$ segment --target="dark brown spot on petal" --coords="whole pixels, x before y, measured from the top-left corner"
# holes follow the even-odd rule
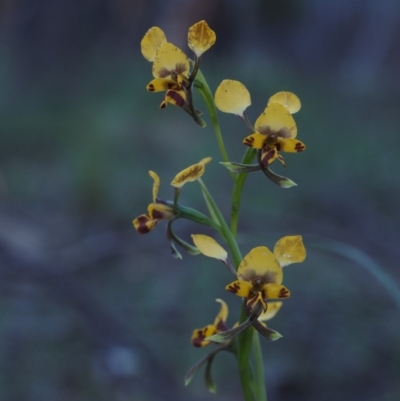
[[[222,332],[228,330],[228,326],[221,320],[217,323],[216,328],[218,332]]]
[[[162,212],[158,210],[154,209],[153,209],[151,214],[153,215],[151,217],[154,219],[161,220],[165,218],[165,214]]]
[[[257,131],[262,134],[266,136],[269,136],[274,133],[270,128],[269,126],[259,126],[258,128],[257,126]]]
[[[261,162],[262,168],[264,168],[268,167],[270,159],[275,155],[275,149],[270,149],[265,152],[262,153],[261,158]]]
[[[289,129],[285,128],[280,129],[277,133],[276,131],[276,134],[277,136],[281,138],[289,138],[291,137],[291,133]]]
[[[185,104],[185,99],[179,94],[181,93],[171,90],[169,92],[168,90],[167,96],[171,98],[176,106],[181,107]]]
[[[150,217],[142,215],[144,216],[139,216],[136,220],[139,224],[136,228],[137,232],[141,234],[145,234],[149,232],[150,232],[150,230],[148,226],[146,224],[149,220],[149,218]]]
[[[196,347],[201,347],[202,345],[202,343],[205,337],[204,332],[204,330],[200,329],[196,331],[196,337],[192,338],[192,345]]]
[[[305,145],[300,142],[297,142],[295,145],[295,149],[297,152],[301,152],[305,150]]]
[[[254,138],[252,137],[247,137],[245,138],[243,143],[248,146],[252,146],[252,145],[254,142]]]
[[[236,282],[232,284],[227,287],[227,290],[235,294],[239,291],[240,287],[240,285]]]
[[[167,69],[163,67],[164,68],[162,68],[158,71],[158,75],[160,78],[164,78],[171,75],[173,73]]]
[[[288,298],[290,294],[288,290],[286,288],[282,288],[279,293],[278,297],[281,298]]]
[[[147,90],[151,92],[154,92],[154,88],[155,89],[153,84],[149,84],[147,87]]]
[[[187,71],[187,68],[185,64],[183,63],[178,63],[175,68],[176,73],[181,74],[186,71]]]

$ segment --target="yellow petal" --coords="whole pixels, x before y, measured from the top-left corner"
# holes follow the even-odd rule
[[[255,126],[256,131],[269,136],[272,134],[276,134],[278,137],[285,138],[295,138],[297,134],[297,129],[296,124],[292,116],[288,110],[282,105],[278,103],[270,103],[256,121]]]
[[[238,270],[238,277],[239,279],[251,282],[257,278],[261,279],[265,283],[274,283],[281,284],[283,277],[282,269],[273,253],[265,246],[261,246],[252,249],[244,258],[240,264]]]
[[[148,61],[153,62],[155,58],[158,49],[162,43],[166,42],[166,38],[164,32],[158,27],[151,27],[147,32],[143,38],[141,42],[141,51],[143,55]]]
[[[218,332],[226,330],[225,322],[226,322],[228,316],[228,312],[229,312],[227,304],[221,299],[217,298],[216,301],[217,302],[221,304],[221,308],[220,311],[214,321],[214,325],[217,329]]]
[[[204,165],[209,163],[212,159],[211,157],[207,157],[202,159],[198,162],[198,164],[202,164]]]
[[[213,325],[209,325],[205,327],[200,329],[195,329],[192,334],[191,341],[192,345],[196,347],[203,347],[208,345],[212,342],[204,339],[215,334],[217,334],[217,330],[215,326]]]
[[[189,60],[183,51],[178,48],[169,42],[164,42],[166,43],[161,44],[157,51],[155,59],[153,65],[152,71],[155,78],[171,78],[171,74],[176,75],[182,74],[183,76],[187,77],[189,72]]]
[[[248,136],[243,140],[243,144],[244,144],[250,147],[258,149],[262,149],[266,140],[266,136],[260,133],[256,132]]]
[[[166,91],[170,89],[178,89],[180,88],[179,84],[175,81],[171,79],[161,78],[155,78],[147,85],[146,89],[151,92],[155,92]]]
[[[188,37],[188,45],[191,50],[199,57],[206,51],[215,43],[216,39],[216,35],[214,31],[210,29],[207,23],[203,20],[195,24],[189,28]]]
[[[165,97],[163,102],[161,103],[160,108],[164,108],[166,107],[168,103],[172,104],[178,107],[182,107],[185,105],[186,99],[186,95],[184,91],[182,90],[168,90],[166,93]]]
[[[230,292],[235,293],[234,294],[244,298],[248,298],[251,290],[253,286],[252,284],[246,281],[240,280],[236,280],[225,287],[226,290]]]
[[[279,150],[285,152],[295,152],[295,153],[304,151],[305,149],[305,144],[300,141],[296,139],[292,138],[278,138],[278,145],[277,145]]]
[[[176,188],[180,188],[185,184],[188,182],[196,181],[198,179],[202,176],[205,170],[205,167],[203,163],[197,163],[185,169],[176,175],[171,184],[173,186]]]
[[[212,238],[206,235],[196,234],[191,236],[195,245],[203,255],[223,261],[226,261],[227,257],[227,251],[223,248]]]
[[[265,284],[262,288],[262,295],[264,299],[282,299],[290,297],[290,291],[284,286],[279,284],[273,283],[267,283],[269,284]]]
[[[160,183],[160,179],[158,175],[154,172],[153,171],[149,171],[149,174],[153,180],[154,181],[153,186],[152,192],[153,198],[153,202],[156,202],[157,197],[159,189]]]
[[[272,319],[278,312],[282,306],[284,304],[281,302],[269,302],[271,303],[267,303],[267,311],[262,313],[259,317],[258,320],[261,321],[266,321]]]
[[[281,104],[286,107],[287,110],[292,114],[293,114],[299,111],[301,107],[301,103],[299,99],[294,93],[290,92],[281,91],[271,96],[268,102],[268,106],[271,103],[277,103]]]
[[[247,89],[243,84],[238,81],[232,80],[223,80],[216,90],[215,97],[215,104],[218,109],[223,112],[227,113],[231,113],[237,115],[242,116],[247,107],[251,106],[251,101],[250,94]]]
[[[274,248],[274,253],[279,263],[282,267],[286,266],[292,263],[300,263],[304,261],[306,257],[306,250],[302,240],[302,236],[298,235],[294,236],[286,236],[280,239],[276,244]]]
[[[167,205],[159,203],[150,203],[148,207],[148,214],[151,219],[162,220],[168,219],[174,216],[173,208]]]
[[[156,224],[160,221],[156,219],[152,219],[148,216],[144,214],[141,215],[132,221],[133,225],[137,232],[141,234],[145,234],[151,231],[156,225]]]

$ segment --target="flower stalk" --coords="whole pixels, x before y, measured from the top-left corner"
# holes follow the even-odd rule
[[[190,255],[200,254],[221,261],[235,279],[224,289],[242,298],[238,323],[228,327],[228,306],[221,298],[216,300],[221,304],[220,311],[212,324],[194,330],[191,340],[192,346],[203,347],[214,344],[217,348],[207,354],[192,367],[184,377],[187,385],[198,370],[205,365],[205,384],[211,392],[216,392],[216,386],[211,374],[212,363],[219,352],[225,350],[236,354],[243,394],[246,401],[267,401],[263,358],[259,335],[271,342],[282,337],[278,332],[266,326],[264,322],[272,319],[282,306],[282,302],[275,301],[290,297],[290,292],[282,283],[284,266],[305,260],[306,253],[301,236],[287,236],[280,239],[271,252],[266,246],[256,246],[243,258],[236,238],[238,230],[240,209],[244,186],[248,174],[260,171],[281,188],[290,188],[297,184],[272,172],[268,167],[276,160],[285,165],[282,152],[298,153],[305,149],[305,145],[297,139],[297,126],[292,115],[300,110],[301,104],[297,96],[290,92],[279,92],[271,96],[264,110],[253,124],[248,119],[245,111],[251,104],[250,92],[240,81],[223,80],[213,95],[207,82],[199,67],[203,54],[213,46],[217,37],[204,20],[188,28],[188,46],[194,54],[191,59],[181,50],[169,42],[161,29],[155,26],[147,32],[141,43],[142,55],[153,64],[152,71],[154,79],[146,86],[149,92],[166,92],[160,108],[165,109],[169,103],[180,108],[190,115],[198,126],[204,128],[207,124],[200,118],[201,112],[194,106],[193,87],[197,90],[208,111],[222,160],[221,164],[228,169],[233,181],[232,196],[230,202],[230,222],[228,223],[202,178],[206,165],[212,158],[205,158],[178,173],[170,183],[174,188],[174,200],[164,200],[158,197],[160,182],[158,175],[150,170],[149,174],[153,180],[153,201],[149,204],[147,212],[133,220],[134,227],[140,234],[146,234],[163,220],[167,220],[167,237],[173,256],[183,258],[175,246],[178,245]],[[230,161],[224,142],[216,110],[240,116],[250,134],[241,141],[247,148],[240,163]],[[180,238],[173,230],[172,226],[175,221],[182,218],[209,227],[220,235],[227,247],[228,252],[211,237],[201,234],[192,234],[193,245]],[[209,216],[197,210],[178,203],[183,186],[194,181],[199,183]],[[257,164],[252,164],[257,156]]]

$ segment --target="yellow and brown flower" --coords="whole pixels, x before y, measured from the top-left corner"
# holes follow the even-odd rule
[[[182,108],[190,114],[199,124],[198,112],[193,108],[191,97],[191,90],[192,84],[198,69],[198,60],[204,52],[208,50],[215,42],[216,36],[214,32],[209,27],[205,21],[201,21],[190,27],[188,34],[188,45],[195,54],[195,63],[191,62],[184,52],[173,44],[168,42],[164,33],[159,27],[153,27],[146,33],[141,42],[141,50],[143,55],[148,61],[153,62],[152,72],[154,78],[147,86],[148,91],[153,92],[166,91],[165,97],[160,107],[165,108],[169,103]],[[191,70],[191,63],[193,67]]]
[[[261,163],[264,168],[270,165],[273,161],[277,159],[283,164],[285,164],[283,157],[278,152],[301,152],[305,150],[305,145],[300,141],[296,139],[297,133],[297,126],[289,110],[282,103],[274,103],[269,102],[265,110],[258,118],[255,123],[255,132],[248,136],[243,141],[244,144],[253,148],[261,150]]]
[[[220,311],[214,320],[214,323],[198,329],[194,330],[191,338],[191,342],[193,346],[198,347],[203,347],[211,344],[211,341],[205,340],[206,338],[221,332],[228,330],[228,325],[227,327],[226,322],[228,315],[228,306],[224,301],[220,299],[216,299],[216,302],[220,303],[221,305]]]
[[[157,197],[160,184],[160,179],[158,175],[153,171],[149,171],[149,175],[153,178],[153,202],[149,204],[148,209],[148,213],[139,216],[133,220],[133,225],[136,230],[141,234],[145,234],[149,232],[162,220],[166,220],[172,218],[175,214],[172,206],[168,205],[165,201],[162,200]]]
[[[153,180],[153,188],[152,190],[153,202],[148,205],[147,214],[142,214],[133,220],[133,226],[139,233],[144,234],[149,232],[162,220],[166,220],[174,218],[176,215],[173,202],[163,200],[158,197],[158,193],[160,184],[160,178],[154,171],[148,171]],[[203,175],[205,170],[205,165],[211,161],[211,157],[207,157],[199,161],[199,162],[188,167],[177,174],[171,184],[179,191],[186,183],[195,181]]]
[[[194,330],[191,338],[191,342],[193,346],[198,347],[204,347],[214,342],[213,341],[206,339],[212,336],[219,333],[225,332],[229,329],[226,323],[229,311],[228,306],[224,301],[220,299],[216,299],[216,302],[220,302],[221,306],[220,310],[213,323],[202,328],[196,329]],[[278,312],[282,306],[282,302],[269,302],[268,305],[267,311],[260,314],[258,320],[263,327],[267,327],[264,322],[269,320],[273,318]],[[238,327],[239,323],[237,323],[232,327],[234,328]],[[229,343],[230,339],[226,342]]]
[[[249,310],[252,310],[256,304],[261,304],[265,313],[267,310],[267,300],[274,299],[281,299],[288,298],[290,294],[289,290],[281,284],[283,280],[283,271],[278,261],[273,253],[266,246],[261,246],[252,249],[245,257],[240,264],[237,273],[238,280],[235,281],[226,286],[226,289],[234,294],[247,299],[246,303]]]

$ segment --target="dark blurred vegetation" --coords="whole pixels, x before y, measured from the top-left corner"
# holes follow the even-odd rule
[[[280,190],[260,174],[252,174],[246,184],[239,238],[243,253],[260,244],[271,246],[283,235],[302,234],[309,252],[305,264],[287,267],[285,281],[293,296],[270,325],[285,336],[280,342],[263,344],[270,399],[291,401],[336,400],[391,401],[400,399],[400,313],[390,293],[359,263],[349,260],[338,251],[321,250],[318,245],[339,241],[371,256],[399,286],[400,164],[400,77],[400,2],[371,0],[345,2],[310,0],[229,1],[141,0],[0,0],[0,91],[1,111],[0,160],[0,401],[164,400],[169,401],[218,399],[206,391],[200,373],[188,387],[183,387],[183,373],[207,351],[190,348],[191,330],[211,322],[218,308],[214,298],[223,297],[231,307],[230,324],[235,323],[240,301],[223,290],[229,278],[218,263],[185,255],[182,262],[171,258],[162,225],[146,236],[136,234],[130,220],[144,212],[151,199],[150,168],[161,174],[161,196],[173,198],[169,182],[178,171],[206,156],[214,156],[203,178],[228,216],[231,185],[229,175],[220,165],[212,127],[201,130],[179,109],[158,110],[162,95],[146,93],[145,86],[151,78],[150,65],[140,54],[139,41],[150,26],[161,25],[169,40],[186,50],[187,28],[203,18],[217,32],[217,44],[203,57],[202,70],[214,90],[223,78],[242,80],[253,96],[249,117],[255,120],[274,91],[289,90],[298,94],[304,107],[297,116],[300,138],[308,145],[305,154],[287,156],[287,168],[274,167],[300,184],[294,189]],[[234,357],[222,354],[213,365],[219,400],[242,400]],[[241,141],[247,132],[232,115],[221,115],[221,123],[232,160],[239,161],[244,150]],[[205,211],[197,184],[185,186],[181,201]],[[176,225],[184,238],[201,229],[182,221]]]

